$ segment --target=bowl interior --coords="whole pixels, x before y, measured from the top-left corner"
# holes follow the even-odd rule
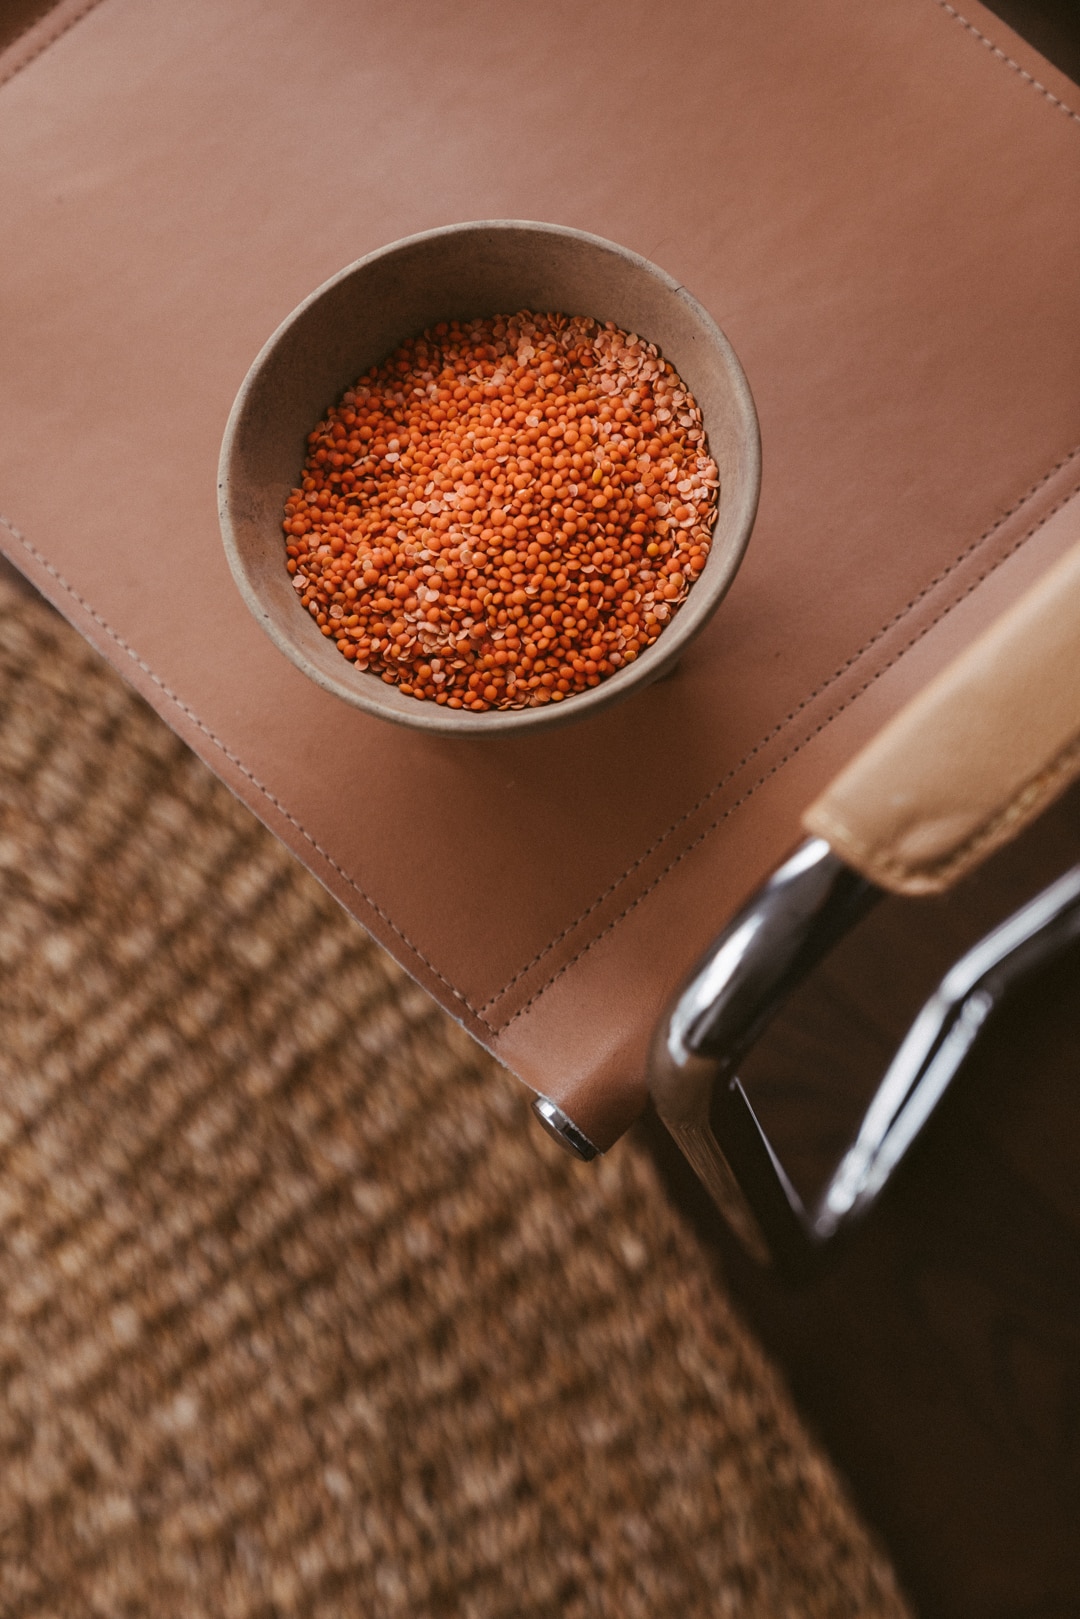
[[[361,707],[415,727],[475,735],[559,724],[582,717],[664,672],[713,611],[739,566],[753,521],[760,477],[756,416],[745,378],[729,344],[706,312],[673,279],[646,261],[602,239],[557,227],[515,222],[486,222],[425,233],[381,250],[342,272],[305,301],[275,333],[253,365],[234,406],[223,445],[219,495],[223,534],[231,566],[250,609],[280,648],[321,685]],[[720,481],[719,512],[707,565],[677,614],[651,647],[600,685],[557,705],[475,714],[418,702],[378,679],[352,669],[299,604],[284,564],[281,524],[284,501],[300,475],[308,432],[365,370],[384,359],[401,341],[440,321],[513,313],[522,309],[586,315],[637,333],[658,346],[697,398]]]

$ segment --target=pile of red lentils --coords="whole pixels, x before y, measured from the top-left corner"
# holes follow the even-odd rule
[[[581,317],[523,312],[513,316],[437,324],[367,373],[310,433],[302,480],[285,505],[286,564],[302,603],[347,660],[415,698],[467,710],[512,709],[565,700],[633,661],[657,638],[705,566],[716,510],[718,471],[708,452],[699,408],[670,365],[639,336]]]

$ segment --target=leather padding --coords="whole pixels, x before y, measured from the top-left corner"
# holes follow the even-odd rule
[[[883,888],[906,894],[939,893],[973,870],[994,850],[1021,832],[1080,774],[1080,542],[987,631],[904,708],[827,789],[803,816],[805,829],[828,840],[845,861]],[[1075,525],[1080,538],[1080,503],[1075,503]]]

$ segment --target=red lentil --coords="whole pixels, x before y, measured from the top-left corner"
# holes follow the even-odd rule
[[[719,485],[697,405],[670,365],[642,338],[582,317],[524,312],[463,323],[439,323],[371,369],[310,433],[302,478],[284,506],[287,565],[301,601],[346,659],[418,699],[479,712],[557,702],[598,684],[653,643],[706,564]]]

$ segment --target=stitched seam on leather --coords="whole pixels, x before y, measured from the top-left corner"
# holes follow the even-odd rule
[[[1001,808],[979,826],[953,851],[936,861],[912,862],[898,855],[868,858],[860,862],[865,875],[874,880],[876,872],[887,874],[894,882],[881,885],[907,888],[923,884],[946,887],[978,865],[983,854],[1013,835],[1038,816],[1050,801],[1067,787],[1080,768],[1080,737],[1074,737],[1033,777],[1028,779]]]
[[[522,1015],[571,967],[618,925],[699,845],[884,674],[1026,542],[1059,510],[1080,492],[1078,483],[1045,513],[1036,523],[1009,546],[999,558],[923,627],[843,702],[796,744],[746,791],[676,855],[673,859],[633,901],[552,975],[506,1022],[496,1027],[494,1033],[500,1034]],[[972,546],[957,561],[970,554]],[[945,572],[952,572],[957,562]]]
[[[1078,444],[1026,490],[1022,497],[953,560],[831,675],[805,698],[752,747],[726,774],[662,832],[639,857],[550,942],[484,1003],[481,1012],[488,1011],[621,887],[684,823],[695,815],[742,771],[753,759],[809,706],[841,678],[864,656],[1005,523],[1028,503],[1046,483],[1080,454]]]
[[[176,706],[250,782],[346,883],[372,909],[442,985],[494,1035],[502,1031],[526,1010],[566,971],[639,904],[675,866],[914,645],[1077,492],[1080,486],[1062,499],[988,570],[867,681],[685,848],[631,904],[569,960],[503,1025],[492,1025],[483,1015],[613,894],[683,823],[690,819],[823,692],[836,682],[1080,451],[1079,445],[1048,471],[1020,499],[839,668],[768,733],[721,780],[686,811],[594,901],[478,1009],[430,962],[371,896],[367,894],[275,796],[176,694],[14,525],[0,514],[0,520],[24,547]],[[1080,115],[1001,49],[946,0],[934,0],[938,6],[1057,109],[1079,124]],[[101,4],[102,0],[91,0],[0,80],[1,89]],[[8,44],[11,51],[37,22]]]
[[[32,18],[7,43],[0,55],[14,53],[20,42],[29,34],[36,29],[41,28],[58,7],[60,0],[52,0],[52,4],[45,9],[40,15]],[[7,82],[8,78],[12,77],[21,69],[17,66],[11,73],[0,80],[0,84]],[[93,4],[98,0],[92,0]]]
[[[435,967],[375,900],[360,887],[281,802],[201,719],[189,705],[179,698],[123,638],[74,588],[54,566],[12,522],[0,513],[0,520],[8,530],[63,589],[153,682],[172,704],[192,722],[307,842],[311,847],[390,928],[412,953],[437,979],[459,1001],[493,1034],[494,1028],[454,985]]]
[[[45,37],[39,47],[18,63],[0,79],[0,88],[13,80],[16,76],[67,33],[72,28],[100,4],[103,0],[89,0],[89,3],[67,20],[65,24],[55,32]],[[7,50],[13,50],[20,40],[43,22],[45,18],[39,18],[25,29],[8,45]]]
[[[937,5],[978,40],[996,57],[1055,107],[1074,121],[1080,124],[1080,114],[1059,98],[1017,62],[1003,51],[946,0],[934,0]]]

